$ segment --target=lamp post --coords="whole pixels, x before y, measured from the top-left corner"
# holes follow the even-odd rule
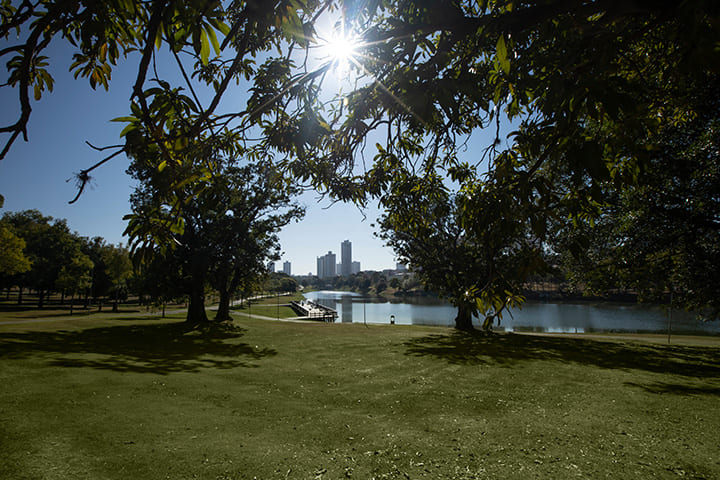
[[[673,290],[671,290],[670,295],[670,306],[668,314],[668,344],[672,343],[671,342],[671,332],[672,314],[673,294]]]

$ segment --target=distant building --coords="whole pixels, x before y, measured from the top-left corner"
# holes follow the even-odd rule
[[[291,275],[291,262],[287,261],[286,260],[283,264],[283,273],[288,274],[286,275]]]
[[[336,255],[330,251],[327,254],[321,257],[317,257],[317,275],[319,279],[331,278],[336,276]]]
[[[361,269],[361,265],[359,261],[353,261],[351,265],[351,273],[354,274],[360,273]]]
[[[275,262],[268,262],[267,267],[267,271],[270,273],[274,273],[275,271]]]
[[[341,267],[340,274],[343,276],[349,276],[352,272],[352,243],[348,240],[346,240],[341,243]]]
[[[406,265],[402,263],[396,263],[396,270],[399,272],[407,272],[407,265]]]

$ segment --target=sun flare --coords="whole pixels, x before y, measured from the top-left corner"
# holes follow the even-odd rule
[[[320,45],[320,55],[321,59],[331,63],[333,69],[338,76],[344,76],[348,74],[351,69],[353,64],[357,65],[361,45],[358,39],[346,34],[342,32],[335,32],[326,38],[321,40]]]
[[[325,46],[325,48],[328,58],[338,62],[349,61],[356,55],[358,44],[350,38],[345,36],[339,35],[334,38],[330,38]]]

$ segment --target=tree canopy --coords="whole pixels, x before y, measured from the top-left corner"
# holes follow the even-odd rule
[[[30,263],[30,268],[23,271],[19,271],[11,284],[35,288],[38,292],[38,307],[43,308],[46,293],[58,287],[77,291],[82,285],[70,284],[92,269],[92,261],[82,251],[82,239],[69,230],[65,220],[57,220],[44,216],[38,210],[30,210],[22,212],[6,213],[0,221],[0,228],[6,228],[25,242],[25,253]]]
[[[699,312],[708,318],[716,318],[720,312],[716,285],[720,277],[720,241],[720,198],[717,193],[720,182],[720,159],[717,148],[720,130],[718,84],[710,83],[696,91],[696,115],[658,131],[662,149],[652,152],[648,168],[641,171],[638,184],[608,191],[606,201],[592,227],[585,222],[563,222],[556,235],[553,249],[564,253],[564,265],[577,281],[600,293],[616,288],[630,288],[638,291],[642,299],[651,301],[668,300],[668,293],[672,293],[672,302]]]
[[[31,266],[31,262],[25,255],[24,250],[26,245],[25,241],[14,234],[6,225],[0,224],[0,251],[4,252],[0,260],[0,275],[5,276],[10,276],[25,272],[29,270]]]
[[[374,197],[389,209],[386,232],[401,225],[391,220],[398,205],[422,182],[404,180],[442,177],[451,194],[447,200],[426,196],[416,201],[449,206],[463,229],[474,232],[472,243],[501,251],[514,250],[521,233],[537,255],[553,223],[566,217],[584,223],[600,216],[612,192],[622,195],[649,171],[662,167],[657,153],[666,150],[672,129],[694,128],[692,121],[700,115],[696,92],[706,84],[715,84],[720,62],[720,5],[715,1],[514,0],[380,0],[364,1],[318,0],[238,1],[229,3],[156,0],[149,2],[21,2],[2,1],[0,35],[9,40],[15,31],[21,39],[0,50],[8,65],[7,87],[18,89],[18,121],[0,128],[8,137],[1,158],[25,130],[30,117],[30,90],[38,99],[53,86],[46,53],[52,41],[65,40],[78,48],[71,70],[106,88],[114,64],[128,54],[137,64],[137,74],[122,132],[124,144],[112,147],[108,156],[78,175],[81,192],[93,168],[120,154],[140,158],[155,170],[174,169],[165,203],[170,215],[153,217],[154,230],[141,239],[171,245],[174,234],[186,229],[184,212],[214,176],[213,159],[219,150],[257,164],[276,159],[289,174],[340,200],[363,204]],[[320,21],[329,14],[350,45],[343,91],[336,94],[325,89],[328,74],[340,58],[314,59]],[[475,299],[502,308],[514,293],[480,280],[469,291]],[[153,71],[154,59],[162,53],[175,61],[179,76]],[[221,102],[233,83],[249,88],[245,101]],[[511,287],[520,284],[533,268],[521,268],[503,272]],[[415,215],[409,232],[431,228],[440,219]],[[483,148],[465,151],[472,137],[489,134]],[[670,148],[675,162],[689,164],[685,150]],[[708,148],[717,148],[717,137],[710,135]],[[695,168],[677,171],[691,179]],[[492,213],[506,221],[488,219]]]
[[[305,210],[294,203],[293,198],[298,192],[297,187],[277,171],[272,164],[249,164],[240,166],[238,159],[221,156],[221,152],[215,150],[212,159],[201,157],[183,163],[183,167],[205,171],[209,166],[213,172],[196,192],[198,186],[187,182],[185,190],[175,187],[176,176],[185,173],[177,168],[157,169],[152,161],[145,161],[145,156],[137,154],[129,170],[140,183],[132,197],[133,213],[125,217],[129,220],[127,232],[135,240],[134,247],[137,262],[157,266],[157,258],[162,258],[169,276],[175,276],[178,289],[189,296],[187,321],[194,324],[207,322],[204,305],[205,293],[208,284],[220,293],[217,320],[229,319],[230,296],[246,283],[255,281],[265,273],[267,260],[279,258],[278,230],[291,221],[302,217]],[[193,200],[184,202],[181,209],[182,229],[177,226],[166,231],[158,219],[172,225],[174,221],[172,204],[179,198]],[[172,244],[158,242],[159,236],[171,235]]]

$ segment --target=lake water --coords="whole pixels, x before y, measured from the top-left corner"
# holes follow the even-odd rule
[[[625,332],[630,333],[667,332],[668,318],[667,312],[659,307],[597,303],[552,303],[528,302],[520,309],[512,309],[512,315],[504,313],[500,326],[494,325],[494,330],[567,333],[604,332]],[[316,291],[305,294],[307,298],[334,309],[338,312],[337,322],[372,323],[389,323],[393,315],[396,324],[453,326],[457,310],[449,304],[437,299],[424,297],[411,297],[388,300],[380,297],[368,297],[353,292],[331,291]],[[720,335],[720,322],[703,322],[690,313],[673,310],[671,328],[673,333]],[[479,325],[479,319],[473,319]]]

